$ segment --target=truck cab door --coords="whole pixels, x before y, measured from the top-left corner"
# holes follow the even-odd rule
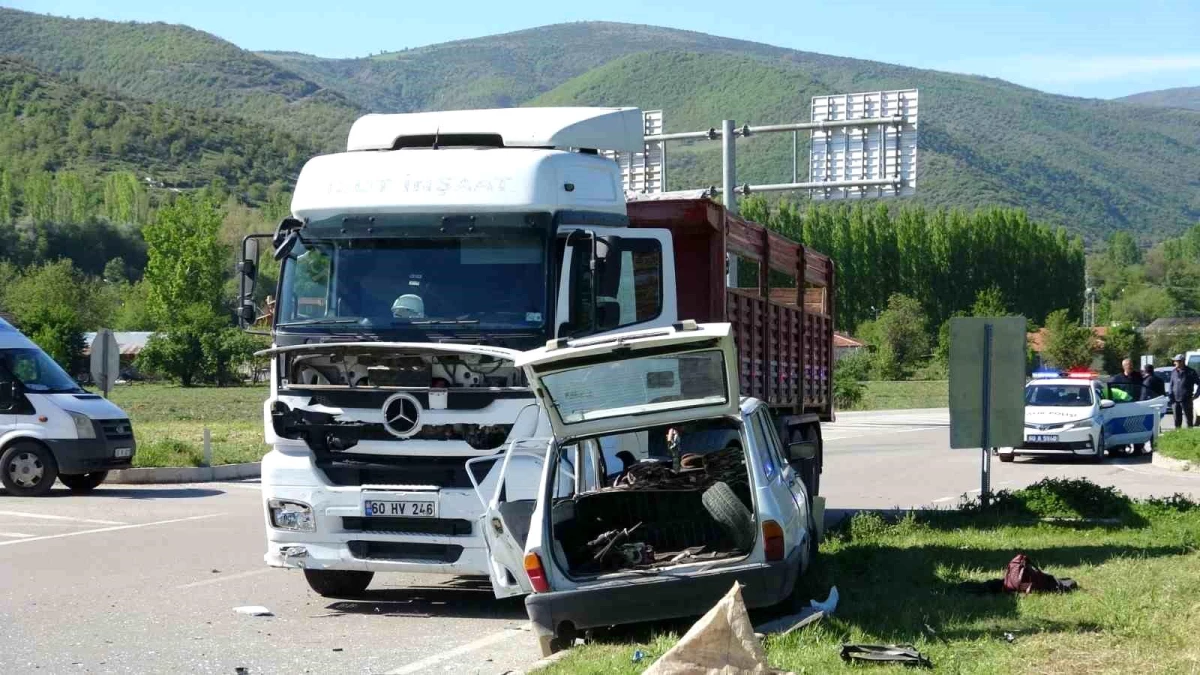
[[[560,229],[568,239],[564,252],[556,305],[557,337],[580,337],[621,331],[670,326],[678,320],[675,270],[671,234],[665,229],[606,227],[571,229],[569,225]]]
[[[536,509],[550,442],[544,439],[537,440],[513,441],[500,463],[485,474],[489,479],[478,479],[476,465],[481,465],[477,471],[484,472],[487,462],[496,463],[495,455],[472,458],[466,462],[467,473],[484,508],[482,517],[477,525],[482,533],[490,559],[489,572],[496,597],[501,598],[531,593],[532,588],[524,569],[524,552],[534,513]],[[494,482],[487,475],[498,471]]]

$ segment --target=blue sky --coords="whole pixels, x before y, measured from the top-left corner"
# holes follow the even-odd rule
[[[1054,93],[1105,98],[1167,87],[1200,86],[1200,0],[1039,0],[933,0],[925,1],[835,0],[819,3],[802,0],[765,0],[745,4],[723,0],[609,0],[600,3],[535,0],[509,2],[498,0],[358,0],[332,3],[327,0],[210,0],[175,3],[145,0],[0,0],[5,6],[62,16],[182,23],[217,35],[245,48],[301,51],[329,57],[357,56],[568,21],[604,20],[661,25],[768,43],[803,50],[927,68],[994,76]]]

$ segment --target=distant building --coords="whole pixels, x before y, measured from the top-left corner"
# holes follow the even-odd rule
[[[137,374],[133,366],[133,362],[146,345],[149,339],[155,333],[147,331],[140,331],[118,332],[114,331],[113,334],[116,340],[120,356],[120,370],[123,377],[127,374]],[[90,357],[92,343],[96,336],[96,332],[85,332],[84,337],[84,348],[83,353],[85,357]]]
[[[834,332],[834,352],[835,360],[839,360],[846,356],[860,352],[866,349],[866,344],[845,334]]]
[[[1200,333],[1200,317],[1182,317],[1178,318],[1158,318],[1143,329],[1143,334],[1150,336],[1158,336]]]

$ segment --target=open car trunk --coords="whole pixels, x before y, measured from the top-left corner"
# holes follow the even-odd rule
[[[576,490],[564,495],[561,484],[553,501],[551,539],[560,564],[573,577],[584,577],[626,570],[651,569],[744,556],[753,546],[756,528],[745,453],[738,422],[725,417],[653,428],[582,441],[559,452],[557,462],[573,465],[578,462]]]

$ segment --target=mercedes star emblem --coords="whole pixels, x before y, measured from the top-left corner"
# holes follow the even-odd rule
[[[388,432],[399,438],[408,438],[416,434],[420,428],[421,406],[415,397],[406,393],[398,393],[388,398],[383,405],[384,425]]]

